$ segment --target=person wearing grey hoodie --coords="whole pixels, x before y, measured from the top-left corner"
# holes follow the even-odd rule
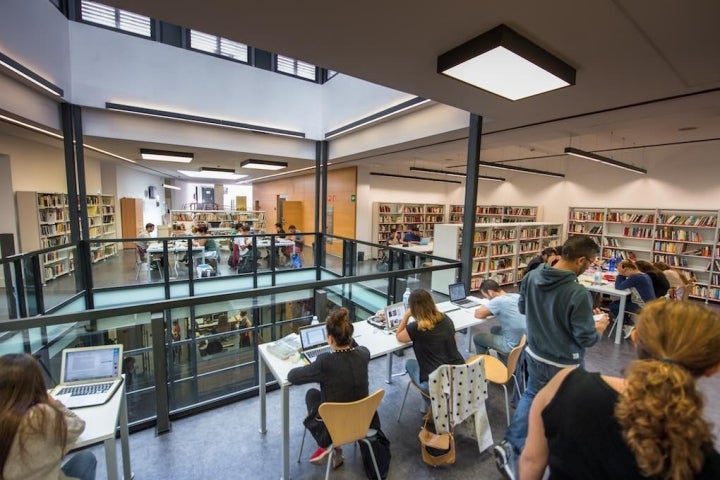
[[[583,236],[572,236],[563,245],[561,259],[553,266],[543,265],[530,272],[522,280],[518,305],[520,312],[526,315],[527,325],[527,340],[526,355],[529,377],[527,387],[520,399],[503,441],[493,448],[498,468],[506,478],[515,479],[515,463],[524,445],[528,430],[528,419],[530,407],[536,394],[561,369],[574,366],[583,366],[585,349],[597,343],[609,322],[607,315],[603,315],[597,323],[593,319],[594,312],[589,292],[577,282],[577,277],[594,263],[601,248],[590,238]]]

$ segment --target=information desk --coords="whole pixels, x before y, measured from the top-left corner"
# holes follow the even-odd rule
[[[616,344],[620,344],[622,339],[623,331],[624,317],[627,299],[631,293],[629,289],[619,290],[614,287],[614,283],[604,280],[603,279],[601,284],[593,284],[593,275],[582,274],[577,278],[580,284],[590,291],[608,295],[619,298],[619,312],[616,320],[615,341]]]
[[[71,410],[85,421],[85,429],[76,442],[69,446],[71,450],[103,442],[104,443],[108,480],[119,480],[116,452],[116,443],[115,433],[119,425],[120,431],[123,471],[123,480],[131,480],[133,476],[131,469],[129,445],[128,415],[125,388],[125,381],[117,390],[110,400],[104,404],[91,407],[75,408]]]
[[[266,434],[266,388],[265,381],[267,370],[276,378],[281,391],[281,430],[282,442],[281,447],[282,469],[281,479],[285,480],[289,479],[289,389],[291,385],[287,380],[288,372],[293,368],[304,365],[297,354],[286,360],[282,360],[268,351],[269,343],[258,345],[260,357],[259,365],[260,421],[260,433]],[[365,321],[354,322],[354,338],[358,344],[366,347],[370,351],[371,359],[386,355],[388,363],[388,377],[386,381],[390,384],[392,369],[392,353],[408,347],[413,343],[404,343],[397,341],[395,335],[387,333],[369,324]],[[485,319],[475,319],[474,314],[474,309],[460,309],[446,313],[454,322],[456,331],[484,323]]]

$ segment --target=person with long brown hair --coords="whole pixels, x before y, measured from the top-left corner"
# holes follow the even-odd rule
[[[328,432],[318,414],[318,408],[322,402],[351,402],[366,398],[369,393],[368,366],[370,358],[369,350],[363,346],[359,346],[352,337],[354,329],[349,317],[348,308],[339,308],[328,316],[326,322],[327,340],[332,349],[332,353],[321,353],[312,364],[292,369],[288,374],[288,381],[294,384],[319,383],[321,389],[311,388],[306,392],[306,403],[308,414],[304,422],[318,444],[318,449],[311,455],[309,462],[316,464],[325,463],[330,452],[331,439]],[[340,450],[333,457],[333,467],[336,468],[343,464],[343,457]],[[376,413],[371,424],[372,428],[380,429],[379,418]]]
[[[457,347],[454,324],[448,316],[438,310],[430,293],[423,289],[417,289],[411,292],[408,302],[408,308],[401,321],[396,333],[397,340],[401,342],[413,342],[413,348],[416,359],[408,359],[405,366],[408,373],[413,380],[428,397],[424,400],[429,407],[429,391],[428,380],[429,374],[441,365],[449,364],[460,365],[466,363]],[[417,321],[408,323],[411,316]]]
[[[79,452],[61,467],[67,449],[83,432],[85,425],[84,421],[47,393],[40,366],[32,356],[25,354],[10,354],[0,357],[0,480],[57,480],[69,478],[84,480],[95,480],[96,460],[90,451]]]
[[[520,480],[531,480],[543,478],[546,466],[550,467],[550,479],[632,479],[651,478],[661,480],[720,479],[720,454],[714,450],[710,424],[702,416],[704,401],[696,386],[698,377],[714,375],[720,368],[720,315],[699,304],[657,300],[646,305],[640,314],[632,336],[638,358],[625,369],[625,378],[612,377],[577,369],[567,369],[560,371],[536,397],[531,409],[529,435],[520,461]]]

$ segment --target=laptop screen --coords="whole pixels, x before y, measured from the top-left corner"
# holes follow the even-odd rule
[[[449,285],[449,296],[451,301],[455,301],[463,299],[467,297],[464,284],[460,282],[461,283],[457,283]]]
[[[423,237],[420,242],[420,245],[429,245],[429,244],[432,239],[431,237]]]
[[[303,327],[299,331],[302,349],[305,350],[326,344],[327,342],[327,332],[325,323]]]
[[[396,328],[400,323],[406,310],[404,303],[396,303],[385,307],[386,320],[386,324],[387,328],[392,329]]]
[[[110,346],[75,348],[67,349],[63,350],[63,357],[62,364],[63,372],[62,383],[66,384],[71,383],[111,380],[119,378],[121,372],[122,354],[122,345],[112,345]]]

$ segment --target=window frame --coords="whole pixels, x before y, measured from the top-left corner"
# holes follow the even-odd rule
[[[145,17],[149,19],[150,31],[150,35],[148,36],[136,32],[86,20],[83,15],[82,6],[82,0],[77,0],[78,16],[78,22],[97,27],[145,39],[149,39],[157,42],[157,22],[151,17]],[[107,5],[95,0],[89,0],[114,10],[117,19],[118,11],[126,12],[134,15],[145,16],[126,10],[121,9]]]
[[[318,84],[322,83],[321,78],[320,72],[321,68],[316,65],[313,65],[315,72],[315,78],[311,79],[294,74],[278,70],[278,56],[289,58],[296,62],[301,62],[310,65],[312,65],[307,62],[283,55],[272,53],[272,71],[276,73],[288,76],[294,78]]]
[[[191,38],[193,29],[185,28],[186,49],[189,51],[196,52],[222,59],[246,65],[254,65],[254,48],[249,45],[245,44],[247,51],[247,61],[213,52],[210,52],[192,47],[192,43]],[[237,43],[242,43],[223,37],[195,30],[198,33],[215,37],[216,41],[219,43],[222,39]]]

